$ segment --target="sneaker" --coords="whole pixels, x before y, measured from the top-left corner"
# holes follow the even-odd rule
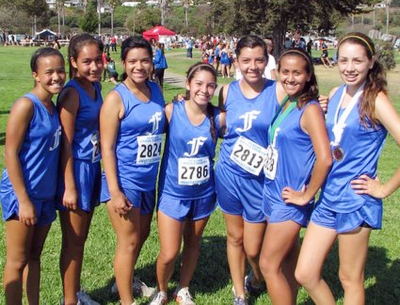
[[[137,277],[135,277],[134,280],[132,287],[133,287],[133,292],[134,296],[150,298],[152,298],[156,292],[156,288],[147,286],[146,284]]]
[[[154,295],[151,301],[148,305],[163,305],[167,304],[168,298],[167,299],[167,294],[164,292],[160,291],[155,294]]]
[[[250,271],[248,275],[245,278],[245,290],[247,294],[254,295],[258,295],[265,291],[266,289],[265,283],[264,281],[257,283],[255,280],[254,275],[252,271]]]
[[[101,304],[97,302],[90,298],[90,296],[85,292],[81,290],[77,294],[78,301],[78,305],[80,304],[83,305],[99,305]]]
[[[193,298],[189,291],[189,287],[181,288],[179,290],[179,286],[175,291],[174,293],[174,297],[176,301],[179,305],[195,305],[195,303],[193,300]]]
[[[237,297],[234,299],[234,303],[232,304],[237,305],[248,305],[247,300],[241,297]]]
[[[133,295],[136,297],[141,297],[152,298],[156,292],[156,288],[147,286],[144,282],[142,282],[139,278],[135,277],[133,283],[132,282]],[[115,281],[111,288],[111,294],[118,294],[118,289],[117,284]]]
[[[236,296],[235,290],[233,286],[232,289],[232,294],[233,304],[236,305],[248,305],[246,298],[242,297],[240,297]]]

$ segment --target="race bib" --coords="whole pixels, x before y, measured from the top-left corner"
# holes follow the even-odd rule
[[[94,132],[91,137],[91,142],[93,146],[92,155],[92,163],[94,163],[99,162],[101,158],[100,153],[100,139],[99,132],[98,130]]]
[[[205,183],[209,180],[210,176],[210,163],[208,157],[203,157],[199,158],[178,158],[178,185],[199,185]]]
[[[144,165],[147,164],[156,163],[160,161],[160,157],[162,148],[162,137],[163,139],[162,133],[158,135],[153,135],[139,136],[137,137],[138,145],[138,152],[137,156],[136,163]]]
[[[278,152],[275,148],[270,145],[269,145],[267,149],[267,157],[264,166],[264,173],[267,179],[274,180],[276,176],[276,172],[278,159]]]
[[[258,176],[260,173],[264,164],[267,153],[266,149],[254,142],[241,136],[236,142],[234,146],[233,150],[230,156],[231,161],[232,160],[243,169],[248,172],[254,175]]]

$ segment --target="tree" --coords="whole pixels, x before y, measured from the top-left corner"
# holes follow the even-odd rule
[[[13,31],[17,31],[25,33],[29,33],[36,26],[31,26],[34,24],[38,26],[47,26],[49,22],[49,13],[48,6],[45,0],[0,0],[0,5],[1,9],[7,12],[7,10],[10,18],[11,16],[11,22],[7,22],[7,24],[5,24],[5,28]],[[4,23],[8,16],[5,18],[0,18],[0,23]]]
[[[0,5],[0,28],[6,32],[10,31],[14,33],[30,33],[32,24],[31,19],[27,17],[25,12],[23,12],[15,7],[15,5],[8,4]]]
[[[303,31],[307,30],[312,26],[322,33],[336,28],[339,16],[346,16],[352,13],[356,13],[360,11],[358,4],[367,4],[375,2],[375,0],[299,0],[295,1],[281,0],[237,0],[229,1],[217,0],[213,2],[213,12],[215,28],[221,29],[220,19],[226,24],[227,34],[239,36],[252,33],[264,36],[271,33],[275,42],[277,54],[279,54],[283,44],[288,29],[299,29]]]
[[[111,9],[111,35],[115,34],[114,33],[114,11],[117,6],[121,4],[121,1],[119,0],[107,0],[107,3],[110,5]]]
[[[46,0],[14,0],[12,1],[8,1],[15,4],[17,8],[27,13],[28,16],[36,16],[39,18],[47,15],[48,10],[48,6],[46,2]]]
[[[64,29],[65,21],[65,13],[64,8],[65,0],[56,0],[57,19],[58,27],[58,34],[61,34],[61,18],[62,20],[62,24]]]
[[[87,9],[86,7],[86,12],[80,21],[80,27],[84,32],[93,33],[96,31],[99,22],[98,19],[96,11],[97,2],[92,0],[88,4]]]

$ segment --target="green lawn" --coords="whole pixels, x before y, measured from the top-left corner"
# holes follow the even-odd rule
[[[365,285],[367,296],[367,304],[400,304],[400,282],[398,282],[400,271],[400,230],[399,226],[400,212],[400,193],[396,191],[385,203],[383,229],[371,234],[370,250],[367,264]],[[231,304],[231,284],[226,257],[225,228],[221,213],[218,209],[212,216],[204,235],[201,254],[191,289],[195,296],[198,304]],[[119,304],[117,296],[110,295],[109,291],[114,280],[112,264],[116,240],[103,204],[96,211],[87,243],[85,259],[82,275],[82,285],[91,296],[102,304]],[[0,94],[1,98],[0,109],[0,169],[4,166],[3,156],[5,128],[10,107],[14,100],[31,89],[33,84],[29,69],[29,59],[35,48],[23,47],[0,47]],[[61,241],[59,224],[56,220],[47,240],[42,258],[41,304],[58,304],[62,294],[61,283],[58,268],[58,261]],[[135,273],[148,284],[155,285],[155,260],[159,250],[156,221],[153,221],[151,234],[142,251]],[[399,148],[389,135],[380,163],[379,172],[380,180],[386,181],[400,164]],[[329,257],[324,272],[339,304],[343,304],[343,295],[337,275],[338,263],[335,247]],[[322,94],[328,94],[330,89],[341,83],[336,67],[332,69],[326,69],[317,65],[316,70]],[[167,57],[170,71],[184,75],[188,67],[200,58],[187,59],[183,48],[182,52],[174,51]],[[398,110],[400,110],[400,89],[398,85],[400,67],[389,73],[390,95]],[[0,271],[4,266],[5,257],[4,234],[4,222],[0,222]],[[166,85],[164,89],[165,99],[170,102],[171,97],[184,89]],[[259,298],[250,300],[250,304],[271,304],[267,294],[263,294]],[[312,304],[303,288],[299,293],[298,304]],[[4,304],[4,291],[1,272],[0,279],[0,304]],[[102,83],[104,96],[113,86],[109,83]],[[177,273],[175,273],[170,285],[171,293],[177,284]],[[137,304],[146,304],[146,299],[139,299]],[[121,66],[116,67],[121,71]]]

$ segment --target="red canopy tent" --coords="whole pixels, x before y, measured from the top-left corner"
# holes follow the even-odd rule
[[[162,26],[157,26],[143,32],[142,35],[146,40],[151,40],[149,39],[153,38],[157,41],[159,41],[161,35],[162,36],[172,36],[176,35],[176,33]]]

